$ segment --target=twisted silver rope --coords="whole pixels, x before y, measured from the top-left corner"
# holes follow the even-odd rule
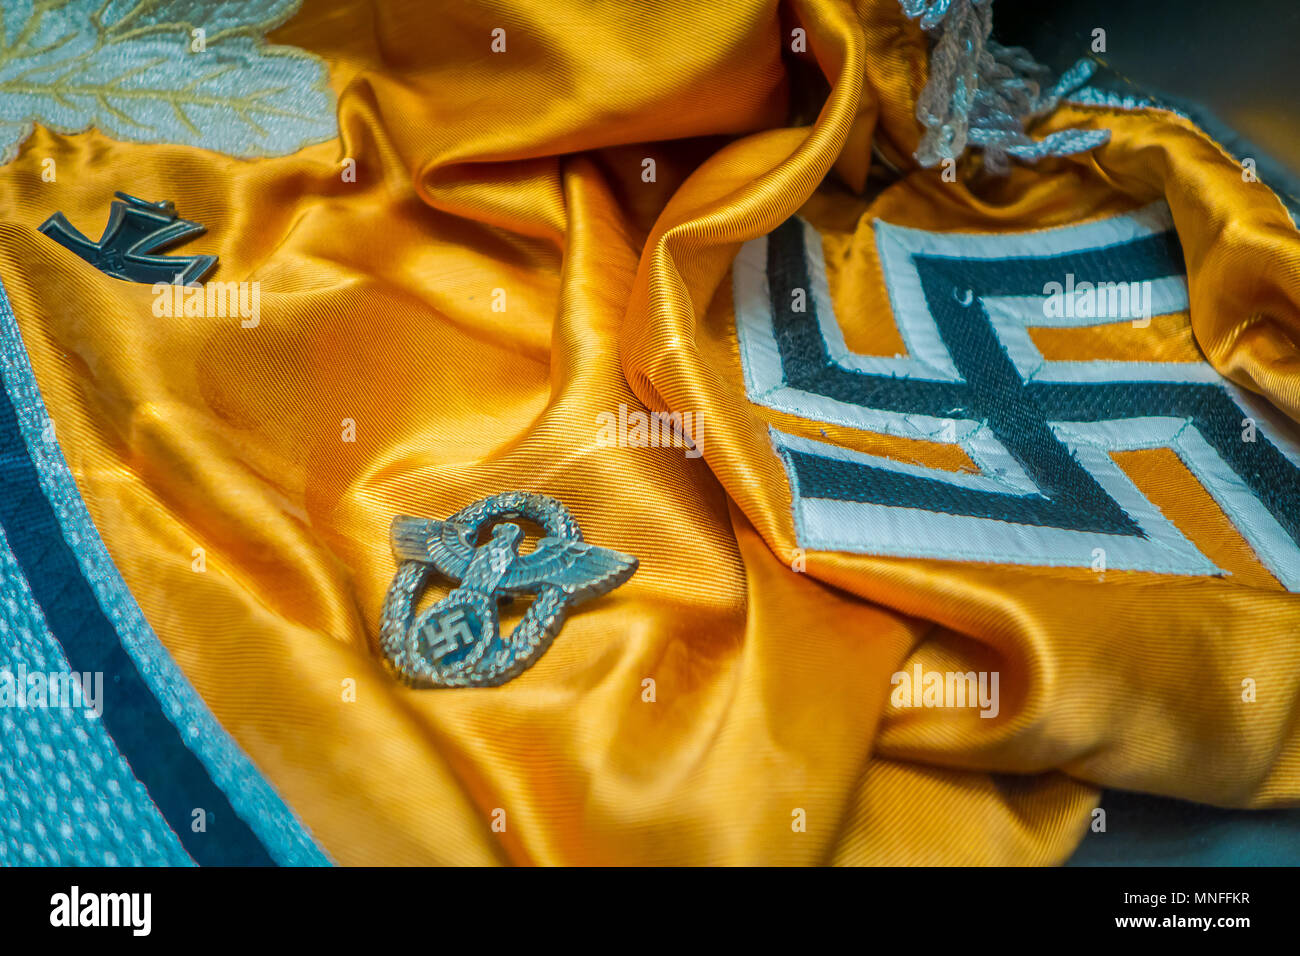
[[[992,0],[900,0],[903,12],[932,37],[929,80],[917,103],[916,116],[926,130],[915,156],[924,168],[935,167],[947,159],[956,160],[970,145],[983,149],[985,168],[994,173],[1006,173],[1011,156],[1030,163],[1044,156],[1061,156],[1094,148],[1109,140],[1109,130],[1059,130],[1040,141],[1026,135],[1025,124],[1053,110],[1062,97],[1086,82],[1096,65],[1083,59],[1050,87],[1050,72],[1021,47],[1005,47],[992,40]]]

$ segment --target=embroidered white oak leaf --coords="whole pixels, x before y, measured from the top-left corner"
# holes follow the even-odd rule
[[[208,43],[232,32],[260,35],[284,22],[299,9],[302,0],[107,0],[100,0],[92,5],[101,10],[97,20],[114,33],[159,27],[182,28],[187,32],[194,27],[204,27]]]
[[[292,16],[301,0],[2,0],[0,40],[0,163],[11,161],[36,122],[62,133],[75,133],[94,127],[112,138],[128,141],[192,145],[240,157],[282,155],[337,135],[334,104],[324,63],[297,48],[264,44],[264,32]],[[192,52],[192,29],[203,28],[206,51]]]

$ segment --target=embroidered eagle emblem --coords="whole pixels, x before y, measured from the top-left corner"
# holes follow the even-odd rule
[[[424,687],[496,686],[511,679],[533,664],[558,632],[570,605],[606,594],[632,576],[639,563],[634,556],[585,543],[575,520],[557,500],[541,495],[513,491],[480,501],[443,521],[401,516],[392,521],[391,542],[400,564],[382,611],[380,643],[388,664],[405,682]],[[500,635],[498,603],[524,593],[537,595],[513,630],[506,638]],[[435,572],[459,583],[450,593],[417,617],[414,607],[431,573]],[[525,532],[510,518],[526,518],[547,531],[530,553],[519,553]],[[497,520],[487,541],[478,546],[479,529]]]

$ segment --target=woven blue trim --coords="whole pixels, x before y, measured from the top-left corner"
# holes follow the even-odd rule
[[[1097,106],[1133,111],[1140,109],[1160,109],[1174,114],[1191,121],[1191,117],[1177,109],[1146,96],[1124,95],[1094,87],[1083,87],[1076,90],[1066,98],[1066,102],[1082,105]]]
[[[90,866],[190,865],[194,864],[141,783],[134,776],[104,726],[89,707],[23,706],[9,699],[0,712],[0,866],[29,865]],[[69,675],[72,669],[49,628],[0,527],[0,656],[0,680],[11,695],[16,687],[27,688],[30,675]]]
[[[43,492],[58,521],[64,539],[105,617],[114,627],[122,647],[178,734],[273,860],[283,865],[327,865],[329,858],[209,710],[152,631],[109,556],[93,524],[57,444],[46,437],[53,433],[5,289],[0,283],[0,375]]]

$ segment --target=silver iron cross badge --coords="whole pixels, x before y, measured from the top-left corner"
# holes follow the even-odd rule
[[[386,597],[381,617],[380,646],[388,665],[402,680],[419,687],[497,686],[512,679],[533,664],[553,640],[570,605],[606,593],[626,581],[639,566],[636,557],[585,543],[575,519],[559,501],[539,494],[512,492],[481,500],[442,521],[401,516],[393,520],[390,539],[400,564]],[[529,592],[537,596],[509,636],[503,639],[499,632],[498,602]],[[460,583],[448,595],[417,616],[415,606],[433,570]],[[511,518],[528,519],[547,532],[530,553],[518,552],[525,533]],[[489,541],[477,546],[480,528],[497,520]]]

